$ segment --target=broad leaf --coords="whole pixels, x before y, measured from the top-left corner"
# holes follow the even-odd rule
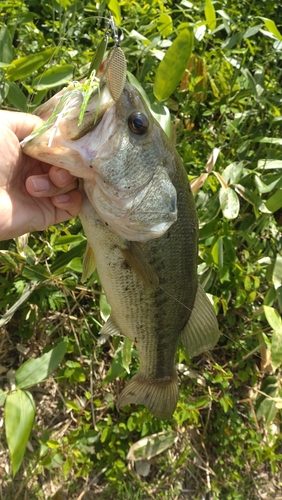
[[[161,37],[166,37],[170,35],[171,34],[173,29],[173,25],[171,16],[165,13],[162,13],[159,18],[157,22],[157,28],[160,33],[163,36]]]
[[[66,84],[71,81],[73,76],[74,66],[69,64],[66,64],[58,66],[53,66],[42,74],[38,76],[33,80],[32,85],[34,87],[38,90],[43,90]]]
[[[32,359],[27,360],[16,372],[15,376],[16,384],[17,388],[21,389],[25,389],[41,382],[47,378],[58,366],[62,360],[65,354],[66,350],[66,341],[61,342],[47,353],[43,354],[40,358]]]
[[[35,71],[41,67],[50,60],[56,49],[52,48],[48,48],[40,52],[19,58],[14,60],[10,64],[6,69],[6,76],[8,80],[13,81],[24,79],[30,75]]]
[[[5,430],[12,466],[13,475],[15,476],[21,465],[25,451],[27,442],[29,438],[33,423],[35,414],[35,404],[32,396],[29,392],[18,390],[8,395],[6,400],[4,416],[5,416]]]
[[[127,373],[130,373],[129,367],[131,363],[132,343],[132,342],[129,338],[125,337],[122,350],[122,364],[125,369],[126,369]]]
[[[274,368],[279,367],[282,363],[282,320],[277,310],[273,308],[268,306],[264,306],[264,312],[267,320],[273,331],[271,342],[271,361]]]
[[[216,27],[216,15],[215,10],[213,4],[211,0],[206,0],[205,3],[205,7],[204,11],[205,13],[205,17],[209,28],[212,32]]]
[[[230,187],[227,188],[221,187],[219,191],[219,199],[221,208],[224,216],[228,219],[234,219],[238,216],[240,207],[239,199],[235,191]]]
[[[193,33],[185,29],[183,29],[168,49],[157,70],[154,83],[154,94],[159,101],[165,100],[173,93],[181,79],[189,61],[193,48]]]
[[[9,64],[12,61],[13,57],[13,48],[11,39],[9,31],[7,27],[3,25],[0,29],[0,62]]]
[[[4,392],[1,388],[0,391],[0,406],[2,406],[3,405],[5,401],[7,396],[6,392]]]
[[[129,450],[127,457],[127,459],[135,461],[145,459],[149,460],[153,457],[161,453],[172,446],[174,443],[176,438],[176,434],[173,430],[168,430],[154,434],[153,434],[143,438],[132,445]]]
[[[266,205],[267,209],[274,213],[282,207],[282,188],[280,188],[267,200]]]
[[[118,0],[108,0],[108,7],[112,13],[115,21],[117,25],[121,26],[121,15],[120,6]]]
[[[29,101],[29,99],[22,91],[14,82],[9,81],[7,82],[8,88],[7,98],[13,107],[21,111],[26,112]]]
[[[277,27],[274,21],[270,19],[266,18],[262,17],[264,18],[262,18],[268,31],[272,33],[278,40],[282,40],[282,36]]]

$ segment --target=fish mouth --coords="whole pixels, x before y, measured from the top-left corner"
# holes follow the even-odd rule
[[[39,128],[21,142],[24,153],[30,156],[68,170],[71,174],[84,179],[93,179],[94,174],[91,165],[92,160],[96,157],[99,150],[112,132],[115,125],[114,114],[115,102],[106,82],[101,80],[100,85],[95,88],[87,95],[83,87],[83,83],[73,82],[34,111],[44,122]],[[102,126],[105,120],[106,126]]]

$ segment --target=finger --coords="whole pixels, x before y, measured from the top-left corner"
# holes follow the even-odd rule
[[[49,174],[50,178],[54,185],[58,187],[64,187],[72,183],[74,183],[72,182],[78,178],[74,176],[68,171],[68,170],[54,166],[53,165],[50,169]]]
[[[9,111],[1,110],[1,123],[6,123],[18,138],[20,140],[24,139],[28,135],[42,124],[42,120],[38,116],[30,114],[19,112],[13,112]]]
[[[76,190],[70,192],[65,194],[57,195],[51,198],[53,205],[61,211],[59,219],[61,219],[56,222],[62,222],[78,215],[82,207],[82,196],[80,192]]]
[[[48,173],[43,175],[37,175],[28,177],[26,181],[26,188],[29,194],[35,197],[51,197],[69,192],[78,188],[78,181],[74,180],[63,187],[58,187],[52,183]]]

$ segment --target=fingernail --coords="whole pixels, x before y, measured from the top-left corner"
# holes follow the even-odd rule
[[[69,194],[65,193],[67,194],[56,195],[54,198],[54,201],[58,204],[64,204],[69,202],[70,201],[70,197]]]
[[[60,169],[57,170],[57,175],[62,183],[67,183],[74,179],[74,176],[71,175],[68,170]]]
[[[31,181],[33,185],[35,193],[36,192],[40,192],[49,190],[50,186],[50,183],[48,179],[46,178],[41,178],[37,177],[39,178],[32,178]]]

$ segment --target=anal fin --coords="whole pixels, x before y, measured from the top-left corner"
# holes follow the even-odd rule
[[[212,305],[203,288],[199,282],[193,310],[190,317],[182,332],[182,341],[190,357],[196,356],[205,351],[213,348],[217,342],[220,335],[217,319]]]

